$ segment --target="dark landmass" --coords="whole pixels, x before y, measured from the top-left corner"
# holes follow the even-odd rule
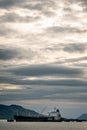
[[[87,114],[82,114],[82,115],[78,117],[78,119],[83,120],[87,120]]]
[[[83,122],[87,121],[87,120],[83,119],[77,119],[69,118],[71,119],[64,118],[63,117],[61,121],[68,122]]]
[[[17,105],[13,105],[7,106],[9,105],[4,105],[0,104],[0,119],[14,119],[14,115],[20,115],[24,116],[33,115],[38,115],[38,113],[32,110],[23,108],[22,106]]]

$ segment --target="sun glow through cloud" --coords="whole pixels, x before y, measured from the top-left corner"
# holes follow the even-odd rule
[[[8,85],[6,86],[7,85],[2,85],[1,87],[0,85],[0,90],[14,90],[21,89],[21,87],[19,86]]]

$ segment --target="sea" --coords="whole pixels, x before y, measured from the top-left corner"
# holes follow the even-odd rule
[[[80,122],[82,123],[78,122],[12,122],[0,121],[0,130],[87,130],[87,122]]]

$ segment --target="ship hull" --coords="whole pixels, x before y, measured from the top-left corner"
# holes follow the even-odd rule
[[[39,117],[35,116],[37,117],[27,116],[29,117],[23,116],[14,116],[15,121],[18,122],[60,122],[61,120],[62,119],[58,120],[55,120],[54,117],[41,116]]]

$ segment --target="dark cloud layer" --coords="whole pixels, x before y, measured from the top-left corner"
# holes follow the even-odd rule
[[[80,87],[73,89],[75,88],[71,88],[73,87],[67,89],[67,86],[66,89],[64,85],[64,87],[54,87],[54,89],[52,89],[49,85],[48,89],[40,89],[40,88],[33,91],[33,89],[29,90],[25,89],[21,90],[22,89],[14,90],[10,90],[6,92],[6,90],[2,90],[4,94],[0,95],[1,102],[2,101],[15,101],[15,100],[19,101],[26,100],[24,101],[29,100],[27,101],[33,100],[46,99],[46,100],[48,99],[54,101],[54,100],[61,101],[67,101],[67,100],[71,102],[84,102],[82,103],[86,102],[87,98],[87,96],[82,93],[86,93],[87,91],[86,87],[85,89],[81,89]]]
[[[7,9],[11,9],[11,7],[19,6],[23,1],[24,0],[0,0],[0,8]]]
[[[35,76],[51,76],[49,75],[53,76],[51,75],[56,76],[65,76],[63,77],[67,76],[71,77],[75,77],[79,76],[83,74],[83,71],[79,69],[75,68],[73,68],[62,66],[57,66],[53,65],[55,66],[47,65],[29,65],[31,66],[26,66],[10,69],[12,70],[7,70],[10,72],[16,75],[27,76],[32,76],[30,77]]]
[[[15,50],[5,49],[0,49],[0,60],[6,60],[15,59],[17,57],[18,53],[19,52]]]
[[[1,76],[1,80],[0,82],[3,83],[7,84],[24,85],[37,85],[41,86],[39,85],[56,86],[86,86],[87,84],[87,82],[85,80],[77,79],[83,77],[84,77],[84,70],[82,69],[75,68],[62,66],[48,65],[44,64],[40,65],[39,64],[37,65],[31,65],[18,67],[12,68],[14,67],[9,68],[9,66],[6,70],[6,68],[2,70],[1,69],[1,74],[2,72],[10,75],[8,76]],[[33,78],[31,77],[35,77],[39,79],[29,80],[31,79],[27,80],[26,78]],[[50,75],[51,79],[49,79],[49,77]],[[56,75],[57,79],[55,79],[55,77]],[[41,79],[39,78],[43,77],[43,79]],[[45,78],[48,77],[47,79]]]
[[[6,8],[11,6],[14,5],[15,1],[14,3],[14,0],[0,0],[0,8]]]
[[[40,85],[47,86],[67,86],[72,87],[70,86],[76,87],[80,87],[78,86],[85,87],[87,86],[87,81],[85,80],[79,80],[71,79],[67,79],[63,80],[65,79],[55,80],[48,80],[50,79],[46,80],[27,80],[19,79],[16,77],[17,78],[13,77],[15,78],[7,77],[0,77],[1,80],[0,83],[8,84],[21,85],[31,85],[38,86],[36,85],[42,86]]]

